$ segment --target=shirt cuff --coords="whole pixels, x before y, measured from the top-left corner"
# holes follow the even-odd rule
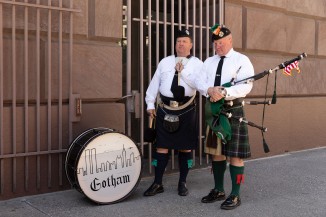
[[[147,110],[154,109],[155,109],[155,107],[154,103],[148,103],[147,106]]]

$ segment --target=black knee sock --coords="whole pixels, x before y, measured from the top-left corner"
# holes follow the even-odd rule
[[[179,170],[180,172],[179,183],[182,182],[186,182],[186,180],[189,170],[192,166],[193,162],[192,157],[192,152],[179,152],[178,158],[179,162]]]
[[[162,180],[165,169],[168,163],[169,158],[169,154],[167,153],[159,153],[155,152],[153,157],[153,161],[152,164],[155,168],[155,176],[154,183],[162,185]]]

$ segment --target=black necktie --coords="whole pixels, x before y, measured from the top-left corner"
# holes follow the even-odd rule
[[[185,90],[183,86],[179,86],[178,83],[178,71],[175,71],[175,72],[171,86],[171,90],[173,94],[175,99],[177,100],[175,101],[182,101],[183,98],[185,94]],[[191,57],[191,55],[188,55],[187,58],[190,59]]]
[[[216,72],[216,78],[215,76],[214,86],[220,86],[221,84],[220,85],[221,81],[221,76],[222,68],[225,56],[221,56],[218,65]]]

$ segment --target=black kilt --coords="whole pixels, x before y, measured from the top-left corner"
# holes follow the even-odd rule
[[[156,143],[153,145],[157,148],[162,148],[178,150],[192,150],[197,148],[198,144],[198,122],[196,112],[196,106],[194,103],[181,110],[175,111],[166,109],[159,106],[157,110],[156,125],[155,127],[156,131]],[[179,117],[179,129],[175,132],[171,133],[165,130],[163,126],[164,117],[166,113],[180,116]]]
[[[242,158],[242,159],[251,157],[250,144],[249,145],[248,126],[244,122],[240,122],[237,120],[233,118],[230,119],[231,129],[232,133],[231,140],[226,143],[227,144],[222,144],[222,154],[229,157],[237,157]],[[242,107],[230,110],[233,116],[239,116],[244,117],[244,111]]]

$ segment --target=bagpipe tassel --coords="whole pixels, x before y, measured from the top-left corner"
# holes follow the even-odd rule
[[[271,102],[272,104],[276,104],[277,99],[276,98],[276,85],[277,77],[277,73],[275,73],[274,89],[274,91]]]
[[[276,100],[277,102],[276,97],[276,91],[275,89],[272,97],[271,104],[276,104]]]
[[[262,131],[263,139],[263,148],[265,153],[271,152],[270,151],[268,145],[265,140],[265,139]]]

